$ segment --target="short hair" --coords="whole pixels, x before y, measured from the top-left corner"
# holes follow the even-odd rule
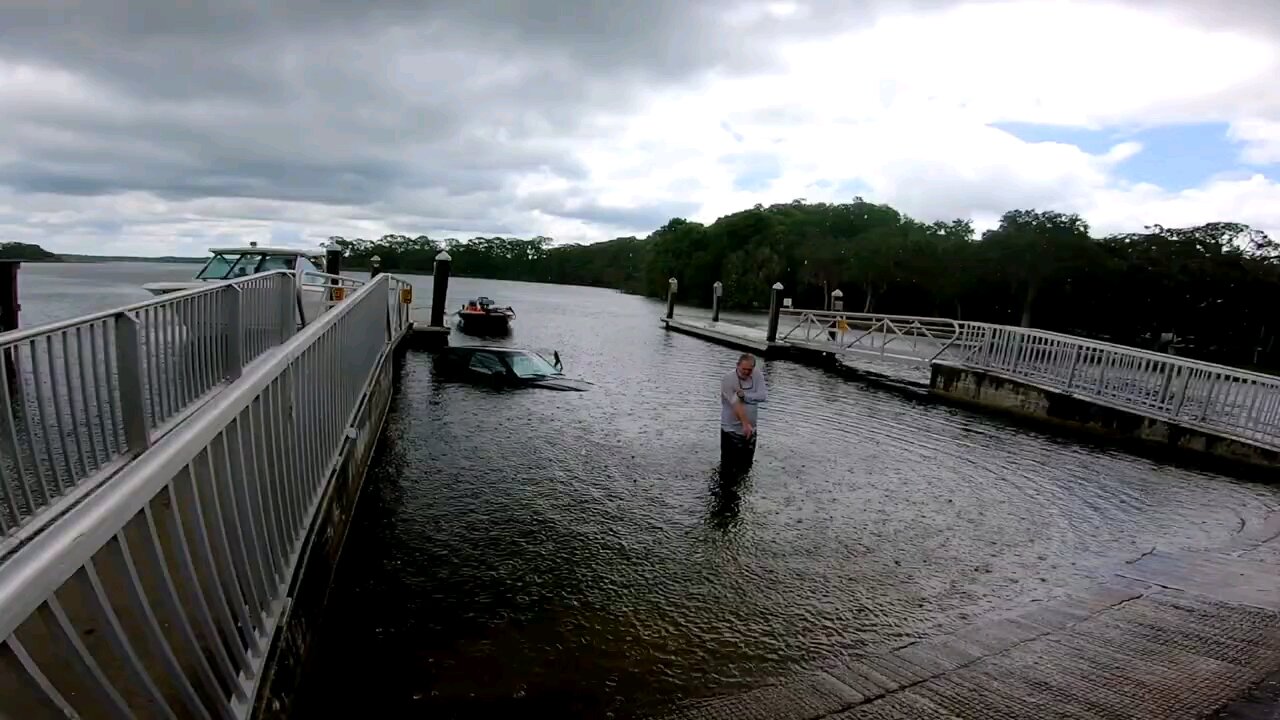
[[[737,364],[739,365],[744,362],[748,362],[754,367],[756,364],[756,360],[753,354],[749,353],[743,353],[738,359]]]

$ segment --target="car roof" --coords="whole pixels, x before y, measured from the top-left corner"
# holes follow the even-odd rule
[[[460,345],[458,346],[450,346],[449,350],[464,351],[482,351],[503,354],[510,354],[537,353],[525,348],[517,348],[498,346]]]

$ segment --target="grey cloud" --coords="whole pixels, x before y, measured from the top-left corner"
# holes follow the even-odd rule
[[[688,217],[700,207],[700,203],[688,201],[671,201],[645,204],[629,207],[610,206],[593,201],[584,189],[566,192],[544,192],[526,196],[521,203],[521,207],[557,217],[580,220],[613,228],[638,232],[644,232],[655,229],[674,217]]]
[[[601,129],[593,118],[626,114],[655,89],[696,81],[707,73],[730,75],[770,68],[780,41],[832,35],[874,21],[881,12],[945,7],[956,0],[799,0],[805,11],[783,21],[746,10],[764,8],[764,0],[431,0],[188,0],[9,0],[0,6],[0,72],[16,66],[66,73],[75,88],[35,88],[20,98],[0,87],[1,187],[24,196],[66,196],[63,204],[102,214],[95,199],[140,190],[182,208],[218,207],[195,222],[284,222],[308,228],[345,221],[360,229],[389,224],[400,231],[529,234],[522,223],[533,209],[586,223],[642,231],[697,209],[687,194],[666,193],[680,200],[629,207],[603,206],[585,190],[588,172],[575,157],[576,147]],[[1274,22],[1280,11],[1267,2],[1214,5],[1174,0],[1209,23],[1246,24],[1255,16]],[[579,190],[534,208],[517,200],[515,181],[529,172],[560,178]],[[181,222],[122,209],[119,216],[95,219],[125,227],[178,227]],[[769,110],[775,116],[803,116],[803,108]],[[201,233],[183,224],[181,234]]]

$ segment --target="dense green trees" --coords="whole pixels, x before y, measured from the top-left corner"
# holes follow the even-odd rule
[[[1177,336],[1183,354],[1226,363],[1280,367],[1280,349],[1274,339],[1280,322],[1280,248],[1263,233],[1237,223],[1215,223],[1189,228],[1149,227],[1145,232],[1094,238],[1080,216],[1049,211],[1011,210],[979,238],[968,221],[922,223],[887,206],[858,199],[846,204],[794,202],[756,207],[726,216],[709,225],[674,218],[644,239],[629,237],[588,245],[553,245],[550,239],[480,238],[463,241],[389,235],[377,240],[335,238],[359,265],[377,253],[388,270],[429,272],[434,255],[443,247],[453,255],[455,272],[462,275],[600,286],[664,297],[669,276],[678,278],[682,302],[709,304],[713,282],[723,281],[727,307],[762,307],[768,303],[769,286],[780,280],[797,307],[822,308],[833,289],[842,289],[847,310],[940,316],[1034,326],[1144,347],[1155,347],[1164,333]]]
[[[61,262],[62,258],[38,245],[13,241],[0,242],[0,259],[45,262]]]

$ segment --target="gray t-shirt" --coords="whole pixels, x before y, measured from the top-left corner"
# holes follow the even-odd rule
[[[754,427],[757,423],[758,404],[767,401],[767,391],[763,374],[757,365],[753,370],[750,379],[745,380],[739,377],[735,369],[723,377],[721,385],[721,427],[723,431],[743,435],[744,429],[733,408],[734,403],[743,403],[749,420]],[[743,394],[740,398],[738,393],[741,389]]]

